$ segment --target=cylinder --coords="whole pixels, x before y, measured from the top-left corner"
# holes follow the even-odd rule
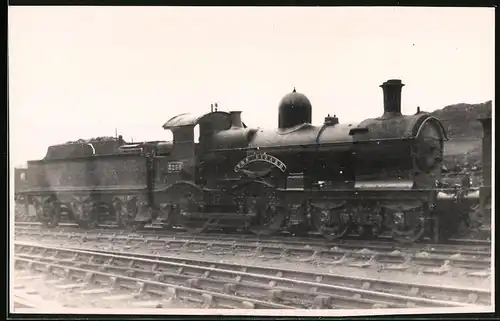
[[[397,79],[392,79],[385,82],[380,86],[383,90],[384,113],[382,117],[386,117],[401,116],[401,94],[403,85],[401,80]]]

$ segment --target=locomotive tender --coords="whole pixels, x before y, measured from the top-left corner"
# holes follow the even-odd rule
[[[28,187],[23,193],[35,207],[40,221],[49,226],[56,226],[64,211],[82,227],[93,227],[107,218],[121,225],[143,225],[154,220],[168,227],[181,226],[195,234],[211,227],[248,230],[260,235],[287,229],[295,232],[318,231],[331,241],[355,232],[364,237],[372,237],[389,230],[394,239],[401,242],[413,242],[428,234],[436,241],[453,233],[461,217],[456,209],[470,208],[470,202],[478,201],[479,191],[440,188],[445,130],[439,120],[424,112],[408,115],[401,115],[401,80],[389,80],[382,84],[384,109],[380,117],[365,120],[358,124],[340,124],[338,118],[328,116],[320,126],[311,125],[312,105],[306,96],[294,90],[280,101],[278,129],[249,128],[242,121],[240,111],[223,112],[215,110],[199,116],[181,114],[168,120],[162,127],[173,132],[173,142],[159,141],[131,144],[119,140],[50,146],[44,159],[28,162]],[[199,141],[195,141],[195,127],[199,129]]]

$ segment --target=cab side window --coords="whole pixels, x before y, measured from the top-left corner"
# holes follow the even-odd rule
[[[199,143],[200,137],[200,127],[198,123],[194,128],[193,131],[194,129],[194,143],[197,144]]]
[[[21,172],[20,175],[20,179],[21,181],[25,181],[26,179],[26,173],[25,172]]]

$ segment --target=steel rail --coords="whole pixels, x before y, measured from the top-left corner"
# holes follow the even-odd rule
[[[15,287],[11,294],[11,299],[14,305],[14,310],[19,308],[24,309],[35,309],[41,311],[48,310],[48,306],[49,304],[52,308],[63,309],[65,308],[53,302],[48,302],[42,299],[38,296],[28,292],[23,289],[23,287]]]
[[[225,251],[248,251],[259,254],[272,252],[277,258],[286,257],[291,261],[324,263],[330,264],[334,261],[349,265],[355,264],[351,260],[364,260],[364,262],[398,265],[406,265],[410,263],[427,267],[443,267],[441,266],[479,270],[491,269],[491,253],[483,251],[469,252],[467,257],[458,248],[454,255],[445,255],[435,254],[436,250],[428,252],[424,249],[416,253],[406,252],[385,247],[378,248],[378,251],[369,250],[361,246],[346,248],[342,245],[331,248],[327,247],[297,246],[289,245],[284,239],[281,243],[253,242],[246,240],[221,240],[215,236],[211,239],[201,240],[194,240],[188,237],[187,238],[152,236],[152,237],[124,235],[108,232],[101,233],[87,232],[57,233],[40,230],[36,231],[26,231],[16,230],[16,234],[36,235],[47,238],[70,239],[78,239],[82,242],[97,241],[112,241],[115,245],[122,241],[125,245],[135,244],[161,245],[163,249],[170,251],[180,250],[188,252]],[[292,258],[297,255],[300,258]]]
[[[12,293],[11,298],[12,302],[13,301],[15,309],[16,308],[28,308],[39,309],[44,305],[40,303],[42,302],[36,302],[33,298],[33,297],[27,294],[20,291],[15,291]]]
[[[97,283],[106,285],[112,288],[125,288],[134,292],[132,297],[138,297],[147,293],[164,298],[173,299],[178,299],[187,301],[197,303],[203,308],[224,308],[255,309],[289,309],[294,308],[289,306],[272,302],[268,302],[249,298],[240,297],[228,294],[214,292],[176,284],[146,279],[142,279],[125,275],[118,275],[103,272],[101,268],[86,269],[66,264],[57,264],[57,259],[42,261],[25,257],[15,256],[15,263],[18,268],[27,268],[35,271],[54,274],[58,270],[62,274],[64,278],[78,278],[87,284],[93,284]]]
[[[232,235],[222,234],[208,234],[194,235],[182,232],[166,233],[162,231],[151,231],[139,233],[129,233],[125,231],[114,231],[106,229],[94,229],[90,231],[82,231],[79,229],[48,229],[46,230],[35,227],[16,227],[16,233],[53,233],[57,232],[62,233],[71,233],[74,235],[86,235],[90,234],[105,235],[125,235],[139,237],[153,237],[167,239],[175,238],[179,240],[183,239],[198,240],[212,240],[216,238],[219,240],[234,241],[257,242],[274,244],[303,245],[327,247],[338,246],[349,249],[358,249],[388,250],[391,251],[396,249],[413,250],[420,250],[438,253],[444,255],[451,255],[459,253],[464,255],[491,256],[491,249],[490,244],[486,244],[480,243],[476,245],[463,246],[444,244],[420,244],[422,243],[404,245],[400,244],[392,244],[388,242],[382,242],[363,240],[352,240],[352,239],[332,241],[320,240],[313,238],[305,238],[276,236],[270,237],[258,237],[236,234]]]
[[[465,239],[450,239],[450,243],[435,244],[422,241],[409,244],[403,244],[397,243],[388,238],[382,237],[375,240],[366,240],[348,237],[343,239],[332,241],[326,240],[322,235],[315,233],[310,233],[307,237],[301,236],[295,236],[289,233],[282,233],[270,236],[262,236],[258,237],[251,233],[220,233],[220,231],[207,231],[201,234],[190,234],[182,229],[167,230],[157,227],[150,227],[132,232],[113,226],[100,225],[99,228],[93,229],[92,232],[106,233],[111,232],[124,234],[129,233],[145,235],[157,235],[177,237],[190,237],[194,239],[202,239],[213,238],[216,234],[218,238],[231,240],[240,239],[271,242],[281,242],[285,241],[296,244],[302,244],[307,243],[313,245],[335,245],[344,244],[347,246],[360,246],[363,244],[367,246],[384,247],[419,248],[427,248],[431,249],[436,248],[442,249],[442,251],[452,251],[456,250],[457,246],[463,246],[465,250],[475,251],[478,247],[481,249],[491,248],[491,241],[487,240]],[[72,223],[65,223],[55,228],[43,229],[49,231],[59,231],[86,232],[77,225]],[[15,222],[16,229],[38,229],[42,228],[41,224],[37,222]]]
[[[57,264],[104,271],[112,270],[114,274],[133,276],[141,275],[142,279],[166,280],[178,284],[188,284],[190,287],[208,289],[243,295],[250,293],[254,296],[305,308],[324,308],[429,307],[434,306],[449,307],[483,305],[491,304],[491,296],[489,292],[481,289],[469,289],[404,283],[364,278],[349,277],[331,274],[324,274],[263,267],[251,265],[242,265],[168,257],[159,257],[142,254],[86,250],[71,248],[56,248],[34,244],[16,242],[16,252],[30,251],[25,254],[16,254],[16,257],[51,264]]]
[[[242,238],[256,240],[264,240],[272,242],[278,242],[282,239],[286,239],[297,244],[304,244],[305,241],[309,244],[328,244],[332,245],[343,244],[360,244],[391,247],[419,248],[424,247],[432,248],[436,247],[453,250],[458,246],[463,246],[472,249],[478,247],[491,247],[491,241],[479,239],[460,239],[454,238],[447,240],[447,243],[437,244],[429,243],[423,240],[410,244],[402,244],[394,242],[390,237],[380,236],[374,240],[363,240],[356,237],[347,237],[341,240],[329,241],[325,239],[322,235],[316,232],[310,232],[307,237],[301,236],[295,236],[287,232],[280,233],[270,236],[262,236],[258,237],[251,233],[242,232],[228,233],[222,233],[216,230],[208,231],[197,235],[190,234],[180,227],[172,230],[166,230],[156,226],[148,226],[135,232],[143,234],[161,234],[167,236],[189,236],[197,239],[212,238],[215,234],[219,238],[229,238],[227,239]],[[98,225],[100,226],[92,231],[101,232],[106,232],[113,231],[116,233],[129,233],[129,231],[114,225]],[[68,229],[74,229],[74,231],[83,231],[76,223],[62,223],[57,227],[49,230]],[[16,228],[22,226],[26,229],[28,226],[35,227],[43,227],[39,222],[15,222]]]

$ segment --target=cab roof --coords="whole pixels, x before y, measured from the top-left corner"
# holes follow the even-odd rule
[[[231,118],[229,113],[220,111],[213,112],[205,113],[200,115],[196,115],[188,113],[183,113],[173,117],[166,122],[162,127],[167,130],[167,129],[172,130],[180,127],[191,126],[193,127],[200,123],[205,122],[216,123],[220,129],[226,129],[230,128],[231,124]]]

